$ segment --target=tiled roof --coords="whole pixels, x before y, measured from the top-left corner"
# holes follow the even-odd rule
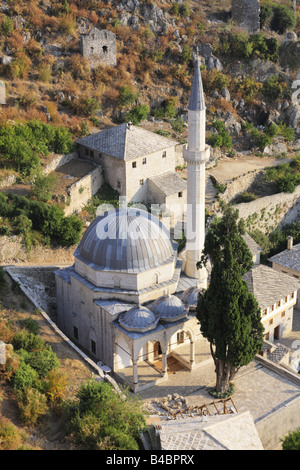
[[[177,142],[160,135],[126,123],[109,128],[77,140],[76,142],[81,145],[88,147],[93,150],[127,161],[156,152],[160,150],[164,150],[177,144]]]
[[[300,244],[298,244],[293,246],[292,250],[287,249],[280,253],[270,258],[269,261],[273,262],[282,266],[292,269],[292,270],[300,272]]]
[[[243,279],[248,283],[249,291],[253,293],[261,309],[264,309],[270,307],[281,299],[299,289],[300,285],[299,281],[285,274],[278,272],[271,268],[264,265],[256,266],[243,276]]]
[[[247,244],[249,249],[251,253],[251,254],[255,255],[263,250],[259,247],[259,246],[251,237],[247,232],[246,234],[242,236],[242,237]]]
[[[187,181],[174,172],[167,172],[148,179],[163,192],[166,196],[174,194],[187,189]]]

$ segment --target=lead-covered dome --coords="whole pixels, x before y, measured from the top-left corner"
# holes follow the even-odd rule
[[[97,217],[87,229],[83,236],[75,255],[85,262],[92,263],[95,268],[100,269],[114,271],[124,271],[136,273],[157,267],[174,259],[174,248],[168,231],[158,219],[146,211],[134,208],[125,208],[108,211]]]
[[[166,295],[159,298],[152,304],[151,309],[156,315],[158,315],[161,320],[174,322],[183,318],[188,314],[188,310],[183,303],[177,296],[173,295]]]
[[[119,320],[120,325],[129,331],[145,332],[154,329],[159,321],[159,317],[148,309],[147,307],[140,305],[136,305],[130,309],[126,312],[120,315]]]
[[[196,308],[198,303],[199,293],[203,290],[201,287],[195,286],[194,287],[190,287],[185,290],[181,297],[182,302],[190,308]]]

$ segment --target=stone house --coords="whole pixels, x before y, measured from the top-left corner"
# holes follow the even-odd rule
[[[286,274],[299,281],[299,284],[297,300],[297,307],[300,308],[300,244],[294,245],[292,237],[288,237],[287,249],[280,253],[271,257],[268,261],[272,263],[272,268],[277,271]]]
[[[108,65],[113,67],[117,65],[116,50],[116,35],[112,32],[108,30],[100,30],[96,27],[94,27],[86,34],[82,34],[80,38],[80,51],[83,56],[90,60],[91,66],[94,67],[100,64]]]
[[[294,312],[294,307],[297,301],[297,292],[299,288],[299,282],[295,279],[291,279],[284,274],[264,265],[257,265],[242,277],[248,283],[249,291],[253,293],[259,305],[261,312],[261,318],[265,331],[265,340],[273,342],[290,333],[292,329],[293,316]]]
[[[126,199],[127,203],[137,202],[147,204],[154,204],[163,205],[167,208],[173,209],[175,219],[179,219],[182,214],[186,200],[186,182],[175,171],[176,163],[175,150],[177,142],[131,124],[124,123],[77,140],[78,153],[81,158],[91,160],[102,165],[105,181],[122,196]]]

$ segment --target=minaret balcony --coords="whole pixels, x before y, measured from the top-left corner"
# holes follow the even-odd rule
[[[188,148],[188,144],[187,144],[183,146],[183,155],[185,162],[194,164],[199,163],[206,163],[210,158],[210,146],[206,145],[204,150],[191,150]]]

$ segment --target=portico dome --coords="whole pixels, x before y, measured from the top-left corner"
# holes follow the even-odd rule
[[[168,321],[176,321],[183,318],[188,314],[188,310],[183,303],[177,296],[173,295],[167,295],[159,298],[152,304],[151,309],[154,313],[158,315],[161,320]]]
[[[120,316],[119,321],[120,325],[124,327],[126,330],[131,331],[145,332],[154,329],[159,321],[159,317],[149,310],[148,308],[141,305],[136,305],[125,313]]]
[[[124,208],[105,212],[96,218],[88,228],[84,234],[77,251],[75,252],[75,256],[85,262],[92,265],[94,269],[101,269],[111,271],[116,271],[136,273],[150,269],[156,268],[167,262],[171,262],[174,257],[174,248],[168,231],[158,219],[146,211],[134,208]]]

